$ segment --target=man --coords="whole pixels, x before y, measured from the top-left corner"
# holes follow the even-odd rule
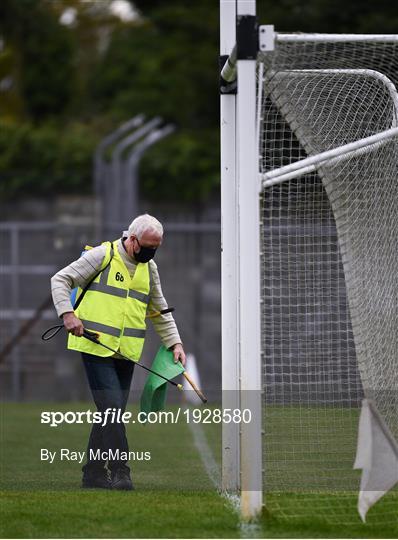
[[[168,306],[163,295],[156,264],[152,259],[163,238],[163,228],[160,222],[152,216],[146,214],[137,217],[123,234],[122,238],[113,242],[106,242],[92,249],[53,276],[51,280],[52,296],[58,316],[63,318],[64,326],[69,333],[68,348],[81,352],[90,388],[98,411],[115,408],[125,411],[135,364],[140,358],[145,339],[146,315],[161,311]],[[107,488],[129,490],[133,489],[129,468],[126,462],[121,460],[104,460],[92,459],[101,451],[118,450],[122,452],[129,452],[124,423],[112,423],[108,421],[105,426],[93,424],[87,448],[87,462],[83,468],[82,488]],[[173,350],[174,360],[179,360],[185,365],[185,355],[180,337],[172,315],[168,313],[151,319],[155,329],[166,347]],[[99,333],[101,342],[133,360],[129,362],[118,357],[106,349],[82,337],[84,328]],[[70,297],[72,289],[79,287],[79,293],[92,281],[75,312]]]

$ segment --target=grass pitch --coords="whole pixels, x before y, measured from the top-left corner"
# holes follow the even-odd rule
[[[0,513],[0,536],[4,538],[113,538],[233,538],[244,537],[285,538],[350,538],[398,538],[398,528],[394,523],[371,519],[364,526],[356,515],[356,493],[343,497],[338,493],[273,493],[268,495],[270,507],[283,509],[270,516],[266,514],[254,525],[242,525],[237,514],[227,500],[218,493],[207,473],[189,427],[184,421],[174,425],[128,425],[127,429],[131,451],[151,451],[151,460],[131,462],[135,492],[123,492],[80,489],[81,463],[57,460],[52,464],[40,461],[40,448],[47,448],[53,451],[65,448],[77,451],[84,451],[90,427],[86,424],[65,425],[55,428],[40,424],[40,413],[44,410],[68,411],[92,408],[90,404],[7,404],[1,406],[1,451],[0,470],[1,490]],[[216,461],[220,464],[220,425],[202,425],[203,430]],[[334,524],[327,525],[317,507],[326,508],[337,517]],[[391,509],[391,497],[379,503],[372,512],[383,514],[383,507]],[[289,520],[282,511],[288,508]]]

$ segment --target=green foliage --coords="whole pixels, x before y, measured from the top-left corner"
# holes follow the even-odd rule
[[[26,115],[33,120],[42,121],[48,117],[60,116],[66,111],[72,96],[74,81],[74,73],[73,58],[75,54],[72,37],[64,27],[60,25],[46,3],[39,0],[3,0],[1,11],[1,22],[0,30],[5,38],[6,43],[10,43],[16,52],[12,73],[18,84],[20,93],[24,100]]]
[[[336,33],[396,33],[398,26],[398,14],[395,4],[387,0],[381,0],[376,3],[371,0],[352,0],[348,2],[344,0],[309,0],[305,2],[298,0],[280,0],[276,2],[266,2],[258,0],[257,5],[259,20],[264,24],[274,24],[276,29],[281,32],[285,31],[292,32],[296,31],[307,32]]]
[[[47,123],[40,126],[35,126],[30,123],[25,123],[21,125],[4,125],[0,132],[0,176],[3,180],[0,184],[0,196],[4,198],[10,198],[32,194],[40,196],[58,193],[87,192],[91,191],[91,168],[92,156],[97,140],[92,129],[81,124],[68,124],[61,132],[56,125]]]
[[[143,180],[143,193],[154,200],[193,201],[203,200],[214,191],[214,187],[218,185],[219,179],[219,165],[218,158],[219,148],[218,131],[209,129],[196,132],[187,130],[181,130],[158,143],[145,155],[141,165],[140,173]]]
[[[124,118],[134,110],[150,115],[159,115],[187,129],[200,129],[217,126],[219,121],[218,104],[218,30],[217,13],[214,3],[202,2],[194,7],[190,5],[164,7],[153,13],[153,17],[139,26],[126,27],[115,31],[108,50],[94,75],[93,96],[103,109],[111,108],[117,115]],[[213,6],[212,11],[207,9],[209,5]]]
[[[82,2],[76,0],[1,0],[0,5],[0,35],[6,44],[0,52],[0,78],[12,76],[13,86],[1,94],[0,118],[6,125],[0,134],[0,196],[87,191],[91,189],[91,154],[97,142],[120,124],[140,112],[150,118],[158,115],[177,126],[176,133],[149,149],[141,165],[141,185],[146,197],[190,201],[205,197],[219,187],[218,126],[219,122],[218,64],[219,38],[219,2],[215,0],[186,1],[136,0],[131,2],[141,13],[141,18],[130,23],[122,23],[108,12],[106,2]],[[262,23],[273,23],[279,31],[348,32],[394,33],[398,27],[398,14],[393,2],[381,0],[376,5],[369,0],[334,0],[282,0],[273,3],[257,0],[258,17]],[[59,18],[67,7],[76,9],[76,22],[68,27],[60,25]]]
[[[147,197],[155,199],[177,199],[181,201],[192,201],[205,198],[219,186],[219,144],[218,135],[219,113],[218,70],[218,4],[211,0],[204,0],[199,3],[164,3],[154,2],[138,4],[144,14],[149,13],[149,18],[140,24],[117,29],[113,34],[109,49],[99,64],[94,76],[93,99],[98,105],[100,110],[110,110],[119,118],[126,118],[133,111],[145,113],[149,117],[157,115],[177,125],[177,132],[151,148],[144,157],[140,170],[143,191]]]

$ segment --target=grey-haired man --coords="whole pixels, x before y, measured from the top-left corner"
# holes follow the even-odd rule
[[[143,345],[146,312],[159,312],[168,306],[162,292],[158,271],[153,258],[163,239],[163,228],[160,222],[152,216],[145,214],[135,219],[121,238],[107,247],[105,243],[90,250],[80,258],[58,272],[51,279],[53,300],[58,316],[63,318],[64,326],[70,334],[68,347],[81,352],[88,380],[98,411],[103,412],[109,407],[125,411],[135,364],[122,359],[99,352],[90,342],[81,338],[84,328],[101,331],[101,339],[108,339],[115,349],[133,358],[138,361]],[[121,459],[105,460],[96,458],[103,453],[117,450],[124,455],[129,455],[124,423],[108,423],[104,426],[93,424],[87,450],[87,462],[83,468],[83,488],[94,488],[133,489],[127,462]],[[152,319],[154,327],[165,347],[173,350],[175,362],[179,360],[185,365],[185,352],[172,314],[168,313]],[[77,287],[83,288],[97,275],[77,311],[74,311],[70,298],[71,290]]]

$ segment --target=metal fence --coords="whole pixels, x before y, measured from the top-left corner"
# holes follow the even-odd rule
[[[42,200],[36,202],[37,209],[26,211],[30,203],[24,200],[22,212],[11,205],[2,207],[3,215],[8,220],[0,224],[1,256],[0,363],[0,390],[2,398],[15,400],[46,399],[76,400],[88,398],[87,389],[79,355],[66,350],[66,335],[62,332],[50,342],[41,342],[41,335],[46,328],[58,322],[50,297],[50,278],[56,271],[77,258],[86,244],[96,245],[102,241],[118,238],[137,214],[147,212],[157,216],[163,223],[165,231],[164,242],[156,257],[164,292],[169,305],[176,307],[175,318],[187,352],[194,354],[198,362],[203,384],[209,394],[216,394],[220,384],[221,340],[220,329],[220,213],[218,201],[204,205],[194,205],[189,208],[171,204],[157,205],[140,199],[139,186],[139,163],[147,149],[172,133],[175,128],[158,117],[148,120],[142,115],[136,115],[102,139],[95,152],[93,162],[94,197],[61,197],[52,202]],[[159,345],[159,340],[150,330],[143,354],[143,362],[150,363]],[[132,389],[142,387],[145,377],[137,369]],[[13,339],[28,323],[30,327],[18,344]],[[20,221],[12,221],[12,215],[20,216]],[[1,354],[5,347],[9,350],[8,355]],[[47,216],[49,221],[42,221],[43,216]]]
[[[220,235],[219,211],[216,205],[203,209],[199,212],[189,209],[182,212],[172,208],[144,204],[142,209],[159,217],[165,228],[164,242],[156,257],[164,292],[169,304],[176,307],[175,316],[186,350],[196,356],[204,388],[215,395],[220,382]],[[1,262],[0,271],[1,321],[0,330],[1,350],[9,343],[23,325],[35,315],[50,293],[50,277],[59,269],[78,257],[84,245],[97,243],[98,225],[94,199],[66,199],[57,205],[56,219],[52,221],[12,221],[0,223],[0,246]],[[80,400],[89,397],[79,355],[66,350],[66,337],[64,333],[49,342],[41,342],[41,335],[46,328],[58,322],[55,311],[51,305],[43,310],[32,328],[0,363],[0,391],[3,399],[18,400]],[[150,363],[160,343],[159,339],[150,328],[144,349],[143,362]],[[107,223],[107,233],[117,238],[129,223]],[[133,387],[137,391],[142,387],[145,376],[137,371]]]

